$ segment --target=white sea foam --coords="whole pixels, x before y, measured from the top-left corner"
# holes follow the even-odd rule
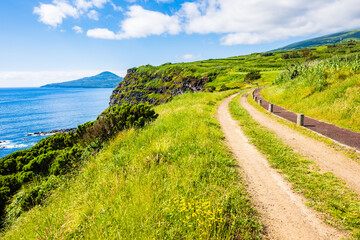
[[[6,141],[1,141],[0,139],[0,145],[5,145],[10,144],[10,141],[4,140]]]
[[[6,141],[0,141],[0,149],[8,149],[21,148],[28,147],[28,145],[24,144],[11,144],[11,141],[4,140]]]

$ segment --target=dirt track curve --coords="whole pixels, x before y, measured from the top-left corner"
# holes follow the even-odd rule
[[[349,159],[340,153],[336,152],[325,144],[303,135],[292,129],[273,120],[257,110],[247,102],[245,95],[241,99],[241,104],[253,118],[258,123],[276,133],[284,142],[290,146],[297,152],[303,155],[317,163],[322,171],[327,172],[331,172],[335,175],[340,178],[351,188],[357,193],[360,194],[360,165],[357,163]]]
[[[237,95],[233,95],[222,102],[219,107],[218,112],[218,118],[222,129],[226,137],[227,142],[240,165],[251,196],[256,208],[262,216],[262,221],[266,228],[266,238],[273,239],[339,239],[345,236],[339,231],[323,223],[314,211],[305,205],[303,197],[293,192],[290,186],[275,169],[271,168],[266,160],[248,141],[242,132],[236,121],[232,119],[228,109],[228,103]]]

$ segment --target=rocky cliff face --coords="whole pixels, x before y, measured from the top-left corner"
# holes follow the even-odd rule
[[[126,103],[134,104],[139,103],[157,104],[166,102],[174,96],[181,94],[187,91],[195,92],[202,91],[206,83],[210,81],[210,78],[206,76],[199,77],[191,76],[186,76],[180,71],[175,71],[168,73],[150,73],[145,71],[141,71],[136,68],[128,70],[124,79],[113,92],[110,99],[110,106],[119,105]]]

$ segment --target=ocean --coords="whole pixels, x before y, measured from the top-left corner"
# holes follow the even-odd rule
[[[0,158],[18,150],[26,149],[34,145],[40,140],[47,136],[28,136],[28,134],[39,132],[47,132],[60,129],[69,128],[76,128],[77,126],[86,122],[95,120],[98,115],[108,107],[110,96],[113,89],[107,88],[98,88],[96,89],[86,88],[0,88]]]

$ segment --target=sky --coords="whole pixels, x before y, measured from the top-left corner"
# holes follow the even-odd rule
[[[109,0],[4,0],[0,2],[0,87],[36,87],[49,83],[67,81],[97,74],[103,71],[111,71],[121,76],[126,75],[126,69],[147,64],[158,65],[168,62],[173,63],[236,56],[275,49],[294,42],[326,34],[360,27],[360,5],[357,0],[279,0],[273,1],[263,0]]]

